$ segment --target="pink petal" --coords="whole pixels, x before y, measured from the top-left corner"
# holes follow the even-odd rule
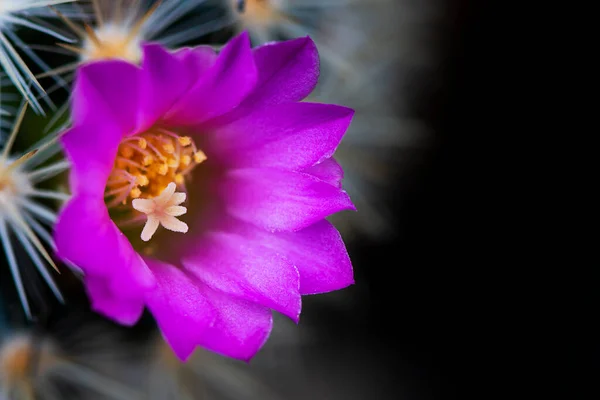
[[[253,50],[254,59],[258,72],[258,80],[252,93],[237,107],[232,111],[210,122],[210,126],[217,126],[234,121],[250,113],[255,109],[285,103],[292,103],[300,101],[309,95],[317,84],[319,75],[319,55],[314,42],[308,37],[285,41],[270,43],[258,47]]]
[[[193,86],[173,107],[165,116],[165,120],[173,126],[194,125],[224,114],[236,107],[252,90],[256,82],[257,72],[250,46],[250,42],[247,33],[243,33],[230,41],[223,49],[217,59],[214,66],[206,71]]]
[[[138,117],[141,73],[139,69],[130,63],[115,60],[94,62],[82,66],[77,72],[72,98],[72,114],[73,126],[78,127],[81,123],[88,127],[100,122],[104,126],[114,123],[124,134],[131,133],[136,127]]]
[[[355,209],[348,195],[343,191],[308,174],[267,168],[253,169],[249,168],[229,171],[223,178],[219,185],[219,190],[228,212],[240,219],[271,231],[296,231],[304,228],[334,213],[344,210]]]
[[[333,225],[324,219],[306,228],[296,232],[283,232],[271,233],[247,223],[233,219],[221,222],[221,229],[244,238],[247,242],[246,246],[258,245],[282,256],[291,261],[297,268],[300,274],[300,294],[304,295],[328,292],[341,289],[354,283],[352,266],[342,238]]]
[[[160,46],[155,44],[148,44],[143,47],[141,98],[141,131],[150,127],[168,111],[177,100],[191,85],[194,76],[184,63],[177,58],[174,54],[167,51]]]
[[[93,310],[126,326],[132,326],[138,321],[142,314],[144,309],[144,297],[134,299],[115,296],[115,292],[111,289],[109,284],[103,279],[90,276],[84,279],[86,290],[91,301],[91,306]]]
[[[70,178],[72,193],[96,196],[103,196],[106,181],[113,167],[118,147],[123,137],[133,130],[137,119],[139,70],[129,64],[118,61],[106,61],[85,65],[78,71],[74,89],[72,110],[73,127],[62,136],[61,141],[72,166]]]
[[[222,164],[235,167],[274,167],[292,170],[300,170],[311,166],[327,158],[331,157],[350,123],[353,115],[353,110],[335,105],[304,103],[288,103],[262,109],[229,124],[218,128],[207,134],[207,151]]]
[[[113,291],[117,292],[123,291],[123,297],[140,297],[149,289],[154,286],[154,279],[143,261],[135,251],[128,240],[109,217],[108,212],[102,198],[97,198],[86,196],[74,196],[66,205],[60,214],[54,229],[54,237],[59,258],[68,260],[77,266],[87,275],[110,278],[110,284]]]
[[[69,174],[71,192],[75,195],[83,195],[103,198],[107,180],[113,168],[119,145],[123,137],[123,131],[107,120],[94,123],[92,119],[89,124],[81,124],[67,131],[60,140],[71,165],[71,170]]]
[[[185,361],[197,346],[202,346],[220,354],[248,361],[262,347],[269,335],[272,325],[271,312],[266,308],[235,298],[214,290],[190,276],[183,270],[155,260],[147,259],[146,261],[157,278],[158,287],[147,296],[147,304],[167,340],[179,358]]]
[[[301,297],[299,293],[299,277],[297,269],[287,259],[263,246],[259,243],[249,243],[246,236],[221,232],[208,235],[202,238],[202,244],[191,250],[189,255],[185,256],[182,261],[185,267],[203,282],[210,287],[241,299],[256,303],[275,310],[284,314],[298,323],[301,309]]]
[[[245,102],[254,106],[261,105],[271,105],[289,102],[297,102],[302,100],[310,94],[316,85],[319,77],[319,55],[315,44],[310,37],[306,37],[287,41],[271,43],[255,48],[253,52],[256,65],[259,72],[258,81],[254,91]]]
[[[175,52],[170,52],[155,44],[146,44],[143,49],[144,53],[142,65],[141,80],[141,122],[140,131],[150,127],[167,113],[180,97],[184,95],[201,76],[205,72],[213,66],[216,60],[216,54],[209,46],[203,46],[193,49],[186,48]]]
[[[191,48],[183,48],[173,53],[176,58],[185,64],[188,69],[193,75],[193,80],[194,82],[202,76],[207,71],[212,67],[213,67],[218,57],[216,51],[211,47],[206,45],[202,45]]]
[[[264,244],[282,253],[291,260],[298,269],[300,274],[300,291],[301,295],[324,293],[344,288],[354,283],[352,265],[341,236],[332,224],[327,221],[323,220],[297,232],[282,232],[273,234],[271,240]]]
[[[343,187],[341,182],[344,176],[344,172],[342,168],[338,162],[332,157],[304,170],[303,172],[314,176],[319,179],[324,181],[340,189]]]

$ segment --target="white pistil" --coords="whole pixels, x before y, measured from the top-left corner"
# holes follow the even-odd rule
[[[179,205],[185,201],[186,197],[185,193],[175,192],[176,188],[176,184],[171,181],[159,196],[151,199],[133,199],[132,204],[134,209],[147,215],[147,220],[141,234],[142,241],[149,241],[152,237],[160,225],[169,230],[176,232],[186,233],[188,230],[188,225],[176,218],[177,217],[183,215],[187,212],[187,208]]]

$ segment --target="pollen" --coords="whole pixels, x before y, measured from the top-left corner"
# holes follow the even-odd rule
[[[149,180],[147,176],[145,175],[139,175],[136,177],[136,181],[139,186],[143,187],[148,185],[149,184]]]
[[[151,165],[154,159],[153,158],[151,155],[146,155],[142,160],[142,162],[144,166],[148,166]],[[140,147],[141,150],[146,149]]]
[[[113,169],[107,182],[105,193],[106,202],[109,207],[126,207],[132,210],[132,199],[149,200],[161,196],[171,183],[184,190],[186,181],[193,169],[207,159],[205,154],[197,148],[192,138],[178,135],[164,129],[154,128],[139,135],[127,137],[121,142]]]
[[[167,164],[163,164],[159,166],[157,171],[159,175],[166,176],[169,171],[169,165]]]
[[[141,191],[139,188],[140,187],[136,187],[131,190],[130,195],[133,199],[136,199],[140,197],[142,192]]]
[[[178,140],[179,144],[183,146],[189,146],[192,142],[191,138],[189,137],[179,137]]]
[[[206,155],[201,151],[199,151],[194,154],[194,161],[199,164],[200,163],[201,163],[207,159]]]
[[[167,142],[169,143],[165,143],[163,146],[164,151],[168,154],[172,154],[175,152],[175,148],[171,142]]]

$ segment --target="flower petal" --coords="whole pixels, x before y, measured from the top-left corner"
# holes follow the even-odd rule
[[[266,308],[234,298],[212,289],[188,275],[185,271],[155,260],[147,259],[146,261],[157,278],[158,287],[148,295],[147,304],[167,340],[179,358],[185,361],[198,345],[218,353],[247,361],[262,347],[269,335],[272,325],[271,312]]]
[[[300,275],[300,291],[301,295],[324,293],[344,288],[354,283],[352,265],[341,236],[330,222],[323,220],[297,232],[290,233],[286,232],[275,233],[269,238],[265,238],[265,245],[270,247],[286,255],[298,268]]]
[[[311,93],[317,83],[319,75],[319,55],[315,44],[310,37],[305,37],[287,41],[271,43],[255,48],[253,52],[259,74],[257,84],[252,94],[244,103],[255,105],[271,105],[289,102],[301,101]]]
[[[184,95],[201,76],[214,65],[217,56],[213,49],[208,46],[200,46],[196,48],[187,48],[171,52],[156,44],[145,44],[143,48],[144,55],[142,63],[141,80],[141,112],[140,131],[150,127],[173,107],[180,97]]]
[[[93,125],[97,122],[107,119],[115,123],[124,134],[131,133],[136,127],[138,121],[139,111],[140,80],[141,76],[139,69],[132,64],[122,61],[113,60],[94,62],[82,66],[77,72],[73,94],[72,118],[74,127],[78,127],[81,123],[88,127]],[[94,147],[92,142],[89,147]]]
[[[305,37],[286,41],[269,43],[258,47],[253,50],[253,56],[258,72],[258,79],[253,91],[240,105],[230,112],[210,122],[210,126],[217,126],[231,122],[247,115],[258,107],[271,106],[279,104],[297,102],[302,100],[310,94],[318,82],[319,72],[319,55],[315,44],[309,37]]]
[[[207,150],[218,162],[235,167],[275,167],[293,170],[300,170],[311,166],[327,158],[331,157],[348,127],[354,113],[351,109],[334,105],[307,103],[288,103],[260,110],[226,125],[213,130],[207,136]]]
[[[81,124],[67,131],[60,140],[71,165],[71,171],[69,172],[70,188],[73,195],[83,194],[103,199],[107,180],[113,168],[119,145],[123,137],[123,131],[114,124],[101,122],[96,123],[92,120],[89,124]],[[93,142],[90,138],[94,138]]]
[[[332,157],[304,170],[303,172],[314,176],[340,189],[343,187],[341,182],[344,176],[344,172],[342,168],[338,162]]]
[[[71,178],[71,189],[74,194],[83,193],[90,195],[103,196],[106,181],[113,167],[119,144],[124,136],[134,129],[137,121],[139,70],[132,65],[121,61],[105,61],[84,65],[77,73],[72,100],[72,111],[73,127],[60,138],[72,167]]]
[[[202,45],[191,48],[183,48],[173,53],[176,58],[185,64],[188,70],[192,72],[194,81],[198,79],[214,65],[218,57],[218,55],[212,47],[205,45]]]
[[[157,44],[146,44],[143,49],[141,97],[141,130],[149,128],[169,110],[182,94],[190,87],[193,82],[194,74],[176,55],[167,51]]]
[[[306,227],[334,213],[344,210],[355,209],[348,195],[343,191],[308,174],[267,168],[253,169],[230,170],[222,179],[219,185],[219,189],[228,212],[240,219],[271,231],[296,231]]]
[[[135,251],[127,239],[110,218],[103,200],[86,196],[75,196],[66,205],[60,214],[54,229],[54,236],[59,257],[68,260],[80,268],[87,275],[110,278],[110,285],[117,294],[123,288],[127,297],[138,297],[154,286],[154,279],[143,261]]]
[[[84,279],[86,290],[91,301],[91,308],[95,311],[114,320],[119,323],[128,326],[132,326],[138,321],[142,314],[144,309],[144,297],[134,299],[115,296],[115,293],[104,279],[89,276]]]
[[[245,246],[261,246],[265,254],[272,253],[279,254],[292,262],[300,274],[300,295],[323,293],[344,288],[354,283],[352,266],[342,238],[336,229],[330,222],[323,220],[297,232],[282,232],[270,233],[253,225],[232,218],[220,221],[219,229],[244,238],[246,242]]]
[[[216,60],[215,65],[206,71],[186,94],[182,96],[165,117],[166,121],[174,126],[195,125],[224,114],[236,107],[252,90],[256,82],[257,72],[250,46],[249,38],[247,33],[243,33],[230,41],[223,49]]]
[[[297,269],[288,260],[258,243],[249,243],[245,236],[236,234],[220,232],[204,236],[201,243],[181,260],[185,267],[203,282],[212,288],[242,299],[268,307],[284,314],[298,323],[301,309],[301,297],[299,291],[299,277]]]

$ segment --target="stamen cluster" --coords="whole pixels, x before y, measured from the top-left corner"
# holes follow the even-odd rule
[[[159,196],[172,181],[179,187],[184,185],[186,176],[199,164],[206,160],[205,154],[197,148],[192,139],[186,136],[180,136],[175,133],[160,128],[156,128],[142,134],[125,138],[120,145],[113,170],[108,180],[105,194],[109,207],[127,204],[130,200],[140,198],[149,199]]]

